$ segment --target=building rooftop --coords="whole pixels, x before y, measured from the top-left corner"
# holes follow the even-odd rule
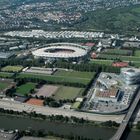
[[[0,52],[0,59],[7,59],[11,57],[12,55],[13,57],[13,53],[10,53]]]
[[[97,90],[96,95],[96,97],[107,98],[115,98],[117,96],[118,90],[117,88],[112,88],[108,90]]]

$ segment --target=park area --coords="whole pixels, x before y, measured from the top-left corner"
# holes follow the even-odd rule
[[[91,79],[92,76],[93,78],[94,73],[92,72],[84,72],[78,71],[68,70],[70,71],[66,70],[59,70],[57,71],[56,71],[54,75],[58,76],[67,77],[71,77],[85,79]]]
[[[82,93],[84,89],[83,88],[79,88],[66,86],[60,86],[56,93],[54,95],[53,93],[53,98],[57,100],[67,100],[65,99],[73,100],[78,97],[81,97],[82,95]]]
[[[6,89],[12,86],[13,84],[14,86],[14,84],[13,80],[7,79],[0,79],[0,92],[2,92]]]
[[[7,88],[8,87],[8,83],[4,83],[0,82],[0,91],[1,91]]]
[[[98,57],[98,59],[113,60],[117,60],[118,59],[122,61],[140,61],[140,57],[132,56],[127,56],[115,55],[103,54],[99,54]]]
[[[23,66],[6,66],[2,68],[1,71],[6,72],[20,72],[23,68]]]
[[[17,86],[16,93],[16,94],[20,96],[24,96],[28,95],[31,91],[32,90],[34,90],[36,86],[36,84],[34,83],[29,82],[27,83],[26,83],[22,85],[21,84],[18,88]]]
[[[0,78],[11,78],[14,74],[13,73],[1,72],[0,73]]]
[[[132,51],[130,50],[116,49],[106,49],[101,53],[104,54],[109,54],[114,55],[118,55],[131,56],[132,55]]]
[[[55,73],[54,74],[54,75],[41,74],[25,73],[20,73],[17,77],[17,79],[22,79],[26,78],[31,79],[36,79],[43,80],[54,83],[55,84],[67,83],[82,84],[85,86],[89,83],[94,76],[95,74],[95,72],[87,72],[71,71],[59,70]]]
[[[140,50],[136,50],[134,54],[136,58],[137,57],[140,57]]]
[[[91,59],[89,63],[94,64],[102,65],[111,66],[113,62],[113,60],[102,60],[98,59],[100,60],[96,59]]]

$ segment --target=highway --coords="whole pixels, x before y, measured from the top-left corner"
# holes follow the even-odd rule
[[[116,121],[117,123],[121,123],[124,117],[124,115],[104,115],[88,113],[84,112],[80,112],[67,109],[52,108],[48,107],[37,106],[24,103],[16,102],[17,101],[4,100],[0,99],[0,108],[2,108],[10,110],[22,112],[22,111],[31,112],[35,111],[36,113],[40,113],[47,116],[48,115],[60,115],[67,116],[69,117],[74,116],[78,118],[82,118],[87,119],[93,121],[103,121],[101,122],[112,120],[112,121]]]
[[[128,112],[124,118],[119,128],[115,134],[110,140],[121,140],[122,137],[126,128],[127,128],[129,122],[137,106],[140,100],[140,90],[135,94],[137,94],[131,105],[131,106],[128,111]]]

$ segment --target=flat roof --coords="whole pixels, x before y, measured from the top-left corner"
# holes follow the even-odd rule
[[[117,96],[118,90],[117,88],[112,88],[108,90],[102,90],[104,91],[100,90],[97,90],[96,93],[96,97],[107,98],[112,98],[113,96],[113,98]]]

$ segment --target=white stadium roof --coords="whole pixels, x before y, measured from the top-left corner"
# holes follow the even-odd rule
[[[77,44],[67,43],[55,43],[51,44],[48,44],[47,47],[39,49],[36,50],[32,52],[33,55],[37,57],[53,58],[76,58],[85,56],[87,54],[87,50],[84,48],[83,47],[83,46]],[[69,53],[64,51],[60,52],[49,52],[49,50],[54,50],[52,49],[56,49],[69,50],[67,51],[71,50],[74,52]],[[48,49],[48,53],[47,51]]]

